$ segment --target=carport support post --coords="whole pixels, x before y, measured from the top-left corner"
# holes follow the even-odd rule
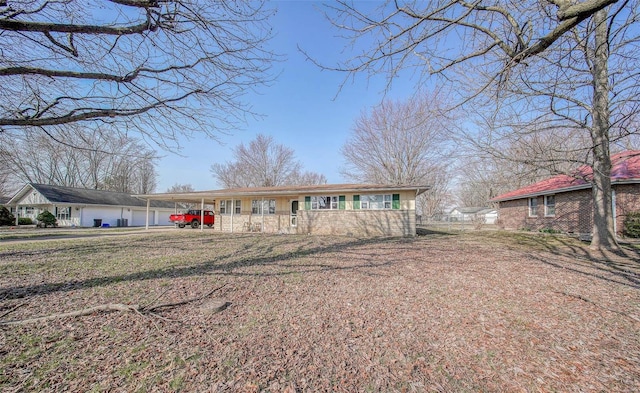
[[[204,224],[204,198],[202,198],[201,201],[201,213],[200,228],[201,232],[203,232]]]
[[[231,233],[233,233],[233,219],[235,208],[235,199],[232,199],[231,214]]]
[[[146,212],[145,226],[145,230],[148,230],[149,228],[149,217],[150,203],[150,199],[147,199]]]

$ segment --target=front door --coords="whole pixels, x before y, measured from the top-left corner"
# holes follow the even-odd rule
[[[299,204],[298,200],[291,200],[290,203],[290,226],[292,227],[296,227],[297,225],[297,216],[298,204]]]

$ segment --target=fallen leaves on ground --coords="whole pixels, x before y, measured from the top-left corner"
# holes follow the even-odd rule
[[[640,265],[636,251],[617,256],[594,256],[583,243],[564,237],[527,237],[496,233],[429,234],[407,239],[361,239],[313,236],[200,233],[176,231],[127,237],[83,239],[0,245],[0,313],[5,321],[61,313],[109,303],[151,305],[196,298],[224,284],[214,296],[229,303],[218,313],[205,313],[197,302],[160,311],[157,316],[120,312],[59,319],[37,324],[0,327],[0,389],[4,391],[138,391],[289,392],[312,391],[536,391],[640,391]]]

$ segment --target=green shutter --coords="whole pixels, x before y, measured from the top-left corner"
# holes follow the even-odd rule
[[[344,195],[340,195],[339,198],[339,202],[338,206],[339,210],[345,210],[345,197]]]
[[[305,196],[305,210],[311,210],[311,197],[309,196]]]
[[[398,194],[393,194],[392,197],[392,209],[400,209],[400,195]]]
[[[360,196],[358,195],[353,195],[353,209],[360,209]]]

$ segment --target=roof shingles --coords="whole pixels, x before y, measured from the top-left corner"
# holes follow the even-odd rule
[[[126,193],[100,190],[76,188],[52,185],[38,184],[31,183],[30,186],[45,197],[49,201],[53,203],[107,205],[112,206],[146,207],[146,201],[135,197]],[[175,204],[162,201],[151,201],[150,206],[161,208],[172,208]]]

